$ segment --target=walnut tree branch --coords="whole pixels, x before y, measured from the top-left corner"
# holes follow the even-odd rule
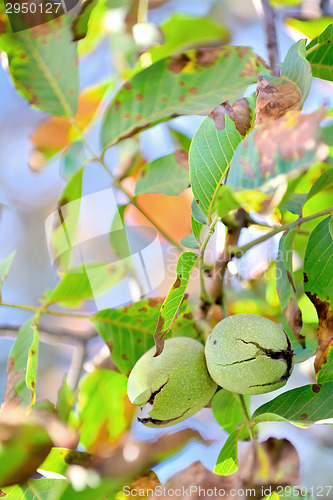
[[[263,13],[263,20],[264,20],[266,36],[268,53],[270,66],[275,76],[280,76],[279,59],[279,55],[277,37],[276,27],[275,20],[275,12],[272,6],[270,5],[269,0],[261,0],[261,2]]]
[[[64,329],[47,329],[43,326],[39,331],[39,336],[41,341],[45,343],[52,344],[57,344],[61,343],[66,344],[83,344],[87,343],[90,339],[94,338],[98,335],[96,330],[92,329],[84,333],[80,332],[74,332],[70,330]],[[21,326],[5,325],[0,325],[0,337],[15,338],[17,337],[17,333]]]

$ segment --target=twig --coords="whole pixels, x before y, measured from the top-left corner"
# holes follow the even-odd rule
[[[87,341],[74,344],[73,349],[71,363],[68,373],[67,378],[68,385],[72,390],[76,389],[79,382],[82,370],[87,357]]]
[[[275,12],[272,6],[270,5],[269,0],[261,0],[261,3],[263,11],[263,20],[264,20],[266,36],[268,53],[270,66],[275,76],[280,76],[279,59],[279,55],[277,37],[276,27],[275,22]]]
[[[226,238],[224,249],[217,259],[210,283],[208,289],[208,296],[212,297],[213,301],[216,303],[223,303],[223,283],[226,270],[228,263],[232,257],[229,251],[230,246],[237,244],[240,233],[242,228],[247,226],[247,213],[242,209],[238,209],[236,213],[235,219],[232,224],[233,225],[228,226],[228,232]],[[202,302],[200,307],[203,311],[207,311],[209,305]]]
[[[311,215],[306,217],[300,217],[294,221],[287,223],[276,228],[262,236],[245,245],[238,247],[229,246],[228,250],[228,254],[232,257],[240,257],[247,251],[257,245],[263,242],[277,234],[285,231],[293,227],[296,227],[307,222],[326,215],[333,214],[333,206],[324,210]]]
[[[75,343],[80,344],[85,343],[94,338],[98,335],[96,330],[90,330],[86,332],[82,333],[80,332],[76,333],[70,330],[65,329],[53,330],[42,328],[39,331],[40,340],[45,343],[53,344],[57,344],[61,343],[66,344],[71,344]],[[0,337],[15,338],[17,337],[17,332],[20,328],[20,326],[5,325],[1,325],[0,330]]]

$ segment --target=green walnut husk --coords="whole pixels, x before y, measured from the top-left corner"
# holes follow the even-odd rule
[[[215,393],[217,386],[208,373],[206,363],[203,345],[195,339],[184,337],[176,337],[165,341],[164,350],[159,356],[154,357],[155,347],[146,352],[136,363],[129,377],[127,388],[128,397],[132,403],[141,407],[141,415],[147,414],[147,416],[139,416],[137,420],[150,427],[160,427],[169,426],[184,420],[193,415],[205,406]]]
[[[205,352],[208,370],[211,376],[218,385],[232,392],[248,395],[266,393],[280,388],[285,385],[292,372],[294,355],[289,337],[281,327],[269,319],[257,315],[247,314],[239,314],[225,318],[214,327],[206,343]]]

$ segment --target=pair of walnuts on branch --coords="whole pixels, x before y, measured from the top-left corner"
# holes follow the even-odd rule
[[[294,355],[289,338],[282,328],[270,320],[260,316],[249,314],[239,314],[223,319],[214,327],[204,347],[199,341],[186,337],[177,337],[166,340],[163,352],[158,356],[154,356],[154,347],[146,352],[137,362],[130,375],[127,388],[129,398],[134,405],[141,406],[142,416],[138,417],[139,421],[151,427],[170,426],[193,415],[209,403],[217,389],[217,385],[232,392],[240,394],[260,394],[275,390],[285,385],[292,371]]]

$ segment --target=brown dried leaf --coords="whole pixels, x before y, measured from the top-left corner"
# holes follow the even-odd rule
[[[286,439],[277,439],[272,437],[263,442],[256,442],[250,443],[240,467],[240,475],[244,486],[251,488],[256,488],[258,494],[262,485],[271,486],[274,490],[278,485],[285,486],[299,482],[299,469],[300,463],[297,451],[292,444]]]
[[[214,120],[216,128],[219,130],[223,130],[225,127],[225,113],[235,122],[236,127],[238,131],[241,135],[245,136],[251,125],[251,109],[248,100],[244,98],[237,100],[232,107],[227,101],[221,104],[214,109],[209,115],[210,118]]]
[[[292,297],[287,307],[283,312],[289,326],[296,340],[301,344],[304,349],[305,347],[305,337],[299,334],[302,327],[302,313],[294,297]]]
[[[255,125],[258,125],[266,122],[271,119],[276,120],[282,117],[287,111],[300,109],[302,96],[299,88],[289,80],[282,78],[274,80],[274,85],[261,75],[258,80],[257,89],[257,100],[256,109],[257,113]]]
[[[333,346],[333,311],[329,311],[329,303],[325,301],[320,300],[316,294],[312,294],[309,292],[305,292],[315,307],[317,312],[318,318],[318,322],[319,320],[317,331],[316,331],[318,342],[317,350],[314,364],[316,375],[319,372],[323,364],[326,362],[328,353],[331,346]]]

